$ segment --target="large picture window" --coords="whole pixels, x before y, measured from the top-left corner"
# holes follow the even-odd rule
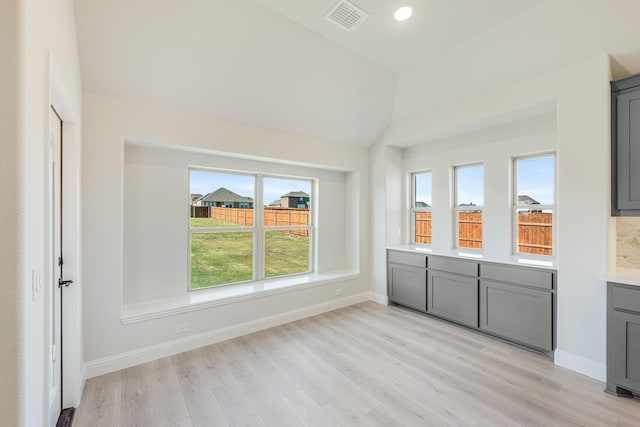
[[[483,216],[484,190],[484,170],[482,164],[474,164],[472,165],[458,166],[454,168],[455,191],[454,198],[454,219],[455,228],[454,232],[455,236],[456,247],[461,248],[466,248],[481,249],[483,242],[482,230]]]
[[[555,208],[555,157],[552,153],[540,156],[519,158],[514,159],[514,184],[513,207],[514,241],[514,253],[519,254],[528,254],[549,256],[553,255],[553,219]]]
[[[432,213],[431,209],[432,201],[432,176],[431,172],[419,172],[411,174],[411,209],[410,209],[412,229],[412,239],[411,243],[430,245],[432,244]]]
[[[311,256],[313,180],[196,169],[190,169],[189,239],[190,243],[190,288],[195,289],[310,272],[312,268]]]

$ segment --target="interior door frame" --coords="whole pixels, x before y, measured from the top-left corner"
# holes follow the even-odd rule
[[[64,196],[62,203],[62,236],[65,272],[65,280],[71,279],[74,283],[62,292],[62,356],[62,408],[76,407],[79,405],[84,384],[82,342],[81,243],[80,176],[80,107],[71,101],[71,95],[63,83],[62,75],[55,65],[55,57],[48,51],[46,57],[48,64],[49,98],[47,102],[47,113],[52,106],[62,120],[63,147],[62,152],[62,192]]]

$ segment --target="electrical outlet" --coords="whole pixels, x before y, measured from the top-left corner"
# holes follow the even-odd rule
[[[337,288],[335,291],[335,296],[341,296],[343,292],[342,288]]]
[[[189,330],[189,325],[188,323],[184,323],[182,324],[177,324],[175,327],[175,333],[178,334],[186,332]]]

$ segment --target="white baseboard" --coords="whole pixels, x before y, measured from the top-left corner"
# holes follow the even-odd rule
[[[351,305],[370,300],[370,292],[362,293],[274,315],[182,338],[91,361],[85,363],[84,378],[87,379],[102,375],[183,352],[206,346],[297,320],[331,311]]]
[[[606,364],[597,363],[590,359],[560,350],[556,350],[554,356],[554,363],[559,366],[572,370],[579,373],[604,382],[606,381]]]
[[[369,295],[369,299],[372,301],[382,305],[387,305],[389,304],[389,300],[387,295],[382,294],[375,292],[370,292]]]

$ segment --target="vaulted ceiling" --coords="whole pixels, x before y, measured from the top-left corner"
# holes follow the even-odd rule
[[[149,102],[198,114],[349,144],[370,146],[388,126],[443,104],[525,79],[597,53],[611,53],[621,74],[640,70],[640,38],[634,18],[640,15],[640,2],[633,0],[413,0],[414,16],[401,24],[393,20],[392,13],[402,0],[351,0],[372,16],[351,34],[323,19],[335,0],[75,0],[76,25],[84,90]]]

